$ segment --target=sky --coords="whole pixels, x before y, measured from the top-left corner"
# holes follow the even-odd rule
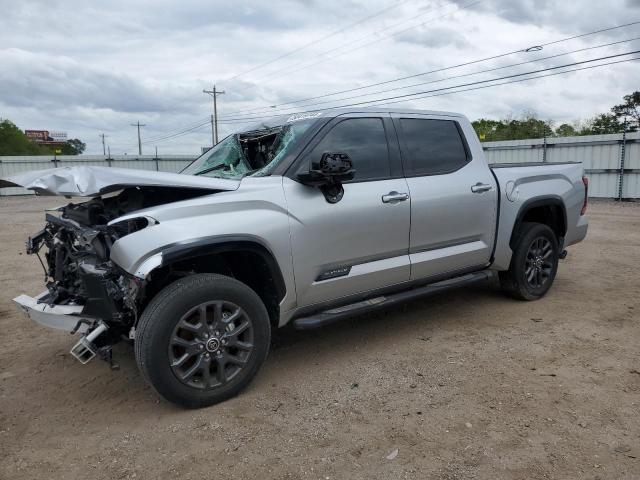
[[[422,98],[395,98],[394,107],[462,112],[471,119],[517,117],[528,111],[557,124],[585,119],[607,111],[626,94],[639,89],[640,61],[633,61],[533,80],[473,90],[454,86],[640,50],[640,24],[564,41],[568,38],[640,20],[640,0],[579,1],[549,0],[332,0],[210,1],[126,0],[80,1],[0,0],[0,118],[11,120],[22,129],[62,131],[87,143],[87,154],[102,154],[102,132],[112,154],[137,154],[137,129],[130,124],[142,123],[143,154],[193,154],[211,144],[212,97],[202,92],[214,85],[225,92],[218,100],[220,138],[274,113],[290,113],[423,92]],[[579,65],[571,69],[639,57],[638,53]],[[447,68],[507,53],[511,54],[457,68]],[[539,50],[523,50],[560,40]]]

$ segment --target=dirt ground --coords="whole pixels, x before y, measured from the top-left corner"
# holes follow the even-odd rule
[[[361,317],[311,333],[279,332],[263,370],[243,394],[221,405],[197,411],[182,410],[159,399],[140,377],[130,345],[118,345],[115,354],[121,370],[112,371],[98,359],[83,367],[68,354],[74,339],[68,334],[48,330],[26,320],[10,300],[22,292],[36,294],[43,290],[41,268],[36,259],[23,254],[25,237],[41,228],[44,208],[61,204],[60,199],[0,197],[0,478],[5,479],[147,479],[263,479],[478,478],[629,479],[640,476],[640,204],[595,202],[590,206],[590,230],[586,241],[569,249],[552,290],[543,300],[528,303],[511,300],[485,287],[468,288],[410,304],[397,310]]]

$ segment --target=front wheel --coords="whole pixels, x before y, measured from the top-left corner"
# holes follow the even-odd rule
[[[500,273],[500,279],[503,290],[519,300],[536,300],[545,295],[552,285],[556,275],[559,261],[559,247],[555,234],[547,225],[527,222],[522,224],[517,238],[509,270]]]
[[[173,403],[192,408],[208,406],[225,400],[239,393],[253,378],[266,358],[270,343],[270,326],[268,314],[264,305],[256,293],[246,285],[232,278],[214,274],[197,274],[176,281],[157,294],[147,307],[141,317],[136,330],[135,351],[137,363],[144,376],[159,394]]]

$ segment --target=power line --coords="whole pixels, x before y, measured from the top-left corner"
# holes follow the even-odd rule
[[[389,97],[382,100],[392,100],[402,98],[406,98],[418,95],[450,89],[452,88],[463,87],[491,82],[505,79],[509,79],[542,72],[555,70],[572,66],[585,64],[588,63],[640,53],[640,50],[638,50],[619,54],[611,55],[583,61],[570,63],[563,65],[545,68],[528,72],[509,75],[492,79],[478,81],[465,84],[461,84],[453,87],[443,87],[443,88],[426,91],[400,95]],[[380,99],[376,100],[373,100],[342,105],[340,107],[348,107],[364,105],[380,101]]]
[[[153,143],[161,143],[167,141],[171,141],[176,139],[196,132],[209,125],[209,123],[208,122],[197,128],[194,128],[188,131],[182,132],[183,133],[173,135],[173,136],[162,139],[155,142]]]
[[[415,98],[411,100],[419,100],[425,98],[448,95],[463,92],[489,88],[509,84],[516,83],[548,77],[560,75],[573,72],[592,69],[616,64],[620,64],[638,60],[640,60],[640,57],[637,57],[629,59],[621,60],[583,67],[543,75],[539,75],[527,78],[520,79],[502,82],[494,84],[462,89],[450,92],[437,93],[432,95],[426,95]],[[394,101],[377,104],[372,106],[384,106],[399,103],[406,100],[400,100],[398,101]]]
[[[366,22],[387,12],[400,6],[409,0],[402,0],[375,13],[334,31],[320,38],[296,48],[277,57],[246,70],[227,79],[224,81],[229,81],[234,80],[240,77],[274,63],[282,59],[286,58],[307,48],[313,46],[349,29]]]
[[[180,132],[167,135],[158,139],[150,139],[142,142],[143,145],[146,145],[160,143],[167,141],[173,140],[180,137],[187,135],[196,131],[204,127],[209,125],[209,121],[208,121],[196,126]],[[118,151],[124,152],[127,148],[119,148]]]
[[[299,100],[273,105],[269,107],[264,107],[256,109],[248,109],[229,112],[227,116],[244,113],[257,113],[260,111],[268,111],[270,108],[301,103],[311,100],[342,94],[397,82],[418,77],[450,70],[471,65],[501,58],[519,53],[523,53],[533,48],[549,46],[614,30],[640,24],[640,20],[628,23],[619,25],[572,36],[521,49],[511,51],[487,57],[427,71],[361,86],[330,93],[314,96]]]
[[[401,99],[406,100],[420,95],[477,85],[502,80],[515,78],[533,74],[556,70],[573,66],[585,64],[608,59],[640,53],[640,50],[600,57],[592,59],[536,70],[489,79],[467,83],[436,89],[423,91],[377,99],[334,106],[332,107],[307,110],[295,113],[303,113],[323,111],[332,109],[359,106],[376,103],[383,101]],[[245,123],[249,120],[254,120],[268,118],[272,116],[262,116],[260,117],[246,118],[233,121],[226,121],[223,123]],[[294,113],[295,112],[283,112],[282,114]]]
[[[360,49],[370,45],[398,35],[407,31],[446,17],[452,14],[469,8],[485,0],[474,0],[464,5],[457,6],[454,10],[428,20],[390,34],[385,37],[375,39],[369,42],[351,49],[348,49],[335,55],[324,58],[312,63],[306,64],[302,62],[270,72],[265,76],[258,79],[264,83],[274,80],[283,76],[292,74],[319,64],[329,60]],[[323,56],[341,50],[345,47],[365,39],[373,35],[378,35],[382,32],[389,30],[397,26],[425,15],[433,11],[441,10],[442,6],[436,9],[432,8],[408,20],[404,20],[393,25],[373,32],[355,40],[321,53],[315,56]],[[271,76],[279,72],[283,72],[283,75]],[[291,67],[301,66],[298,68],[291,71]]]
[[[401,99],[399,102],[405,101],[411,97],[422,98],[422,95],[437,92],[444,92],[448,90],[459,89],[465,87],[496,82],[500,80],[516,78],[569,67],[633,54],[640,53],[640,50],[620,54],[605,56],[579,62],[575,62],[552,67],[490,79],[483,80],[436,89],[377,99],[348,104],[337,105],[332,107],[316,109],[306,111],[320,111],[332,108],[340,108],[370,104],[376,104],[390,100]],[[174,139],[183,136],[200,129],[210,122],[205,121],[190,128],[174,133],[146,141],[145,143],[157,143]],[[258,120],[272,117],[273,115],[261,116],[224,120],[219,121],[224,124],[245,123],[254,120]],[[450,78],[458,78],[501,69],[512,67],[513,65],[505,66]],[[575,51],[537,59],[533,61],[540,61],[565,55],[576,52]],[[609,44],[577,50],[576,51],[581,51],[608,46]],[[385,91],[372,93],[370,95],[385,93]],[[611,42],[611,44],[617,44],[625,41]],[[514,65],[520,65],[531,62],[523,62]],[[293,112],[275,112],[284,114]],[[472,89],[458,90],[462,91],[473,90]],[[428,96],[439,96],[437,95],[425,95]],[[516,83],[514,82],[503,82],[506,83]],[[347,100],[351,97],[340,100]]]
[[[594,65],[587,66],[556,72],[522,78],[512,79],[502,82],[487,84],[478,86],[474,86],[483,82],[475,82],[468,84],[458,85],[438,90],[457,89],[452,91],[444,91],[432,90],[430,94],[422,95],[423,91],[411,95],[416,97],[409,100],[421,100],[421,99],[471,91],[534,80],[547,77],[555,76],[612,65],[625,63],[640,60],[640,56],[628,59],[620,60]],[[379,99],[366,103],[376,103],[372,106],[384,106],[407,101],[407,98],[397,99],[399,97],[389,97],[385,99]],[[518,75],[532,75],[537,72],[543,72],[558,68],[562,68],[586,62],[575,62],[575,63],[524,73]],[[246,121],[221,121],[220,123],[230,124],[235,123],[246,123]],[[495,79],[487,80],[484,82],[496,82],[507,77],[501,77]],[[589,60],[589,62],[615,57],[620,55],[612,56]],[[636,51],[621,55],[626,55],[640,53],[640,51]],[[343,105],[340,107],[346,107],[351,105]],[[468,85],[468,88],[460,88]],[[265,119],[271,117],[261,117]],[[323,110],[314,110],[318,112]],[[391,102],[386,100],[392,99]]]
[[[172,131],[161,134],[154,137],[151,137],[144,141],[143,144],[147,144],[165,138],[165,137],[174,135],[176,133],[180,133],[183,131],[202,126],[209,123],[211,117],[203,117],[195,123],[191,124],[181,127],[180,126],[181,130]]]
[[[427,81],[383,90],[340,98],[307,104],[299,108],[305,108],[319,105],[323,105],[348,100],[386,93],[394,91],[416,87],[435,83],[439,83],[455,79],[483,74],[523,65],[561,57],[576,53],[607,47],[640,39],[640,37],[633,37],[633,38],[590,47],[587,47],[545,57],[541,57],[531,60],[483,70]],[[291,107],[284,110],[292,110],[297,107]],[[242,117],[235,117],[236,119],[242,119]],[[232,116],[228,118],[235,119]]]
[[[209,119],[207,121],[184,130],[153,139],[143,142],[145,144],[154,143],[158,143],[188,134],[210,124]]]
[[[149,138],[142,142],[143,145],[146,145],[160,142],[184,135],[201,128],[204,126],[209,124],[209,117],[204,122],[200,121],[200,123],[193,124],[188,126],[182,130],[166,133],[159,136]],[[124,147],[118,148],[118,152],[119,151],[123,152],[131,146],[133,146],[136,144],[130,144]]]
[[[597,30],[544,43],[538,46],[521,49],[454,65],[375,83],[315,96],[262,108],[241,110],[229,113],[220,117],[219,123],[239,123],[258,118],[268,118],[279,112],[272,108],[288,105],[292,105],[313,100],[366,89],[378,86],[397,82],[430,74],[488,61],[531,50],[536,47],[543,47],[561,43],[568,41],[635,25],[640,24],[640,20]],[[205,122],[201,122],[174,133],[165,134],[146,140],[145,144],[172,138],[198,129],[211,121],[209,117]],[[269,114],[261,117],[251,117],[241,118],[246,115],[269,112]],[[521,64],[533,62],[554,57],[550,56],[527,62],[521,62]],[[483,72],[475,72],[471,74],[451,77],[449,79],[478,74]],[[442,79],[430,82],[424,82],[424,84],[444,81],[448,79]],[[380,94],[384,92],[372,92],[366,95]],[[402,87],[403,88],[410,88],[421,84]],[[602,46],[600,46],[583,49],[598,48]],[[611,43],[613,44],[625,42],[624,41]],[[485,71],[492,71],[505,67]],[[312,105],[303,105],[304,108]],[[236,118],[232,115],[241,115]],[[346,100],[342,98],[335,101]],[[516,66],[520,64],[509,65]],[[395,89],[384,90],[391,91]],[[635,39],[624,40],[630,41]]]
[[[378,91],[369,93],[352,96],[331,101],[322,102],[306,105],[304,107],[312,106],[357,98],[358,98],[405,89],[431,84],[444,82],[445,81],[473,76],[485,73],[488,73],[542,61],[596,49],[603,48],[640,39],[639,36],[624,40],[590,47],[587,47],[545,57],[541,57],[531,60],[483,70],[433,80],[426,82],[422,82]]]
[[[272,106],[275,107],[300,103],[312,100],[365,89],[396,82],[429,74],[487,61],[530,50],[530,47],[463,63],[438,69],[376,83],[303,99]],[[236,111],[220,117],[219,122],[227,124],[238,123],[245,123],[250,120],[269,118],[280,111],[269,108]],[[587,48],[552,56],[540,58],[534,60],[474,73],[423,83],[424,84],[433,83],[478,74],[542,60],[590,49],[631,41],[637,38],[634,38],[618,42]],[[557,44],[571,40],[630,26],[639,24],[640,20],[581,34],[545,43],[536,47],[542,47]],[[162,135],[141,143],[149,143],[169,140],[199,129],[210,122],[210,118],[204,122],[198,123],[183,130]],[[232,115],[245,113],[247,115],[261,111],[268,111],[269,115],[247,117],[232,117]],[[397,89],[390,89],[379,92],[372,92],[365,96],[378,94]],[[410,88],[421,84],[406,86],[401,88]],[[335,99],[336,102],[348,99],[348,98]],[[379,100],[372,100],[366,103],[374,102]],[[307,107],[312,105],[303,105]]]

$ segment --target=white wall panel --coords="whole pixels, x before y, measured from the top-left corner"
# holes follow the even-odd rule
[[[590,195],[594,197],[617,198],[618,194],[622,134],[555,138],[547,139],[546,156],[543,139],[491,142],[482,143],[488,163],[511,163],[546,162],[582,162],[590,181]],[[93,165],[173,172],[179,172],[198,156],[194,155],[165,155],[156,159],[154,155],[132,156],[112,156],[109,163],[104,155],[82,155],[78,156],[58,156],[55,163],[52,156],[10,156],[0,157],[0,178],[24,171],[52,168],[56,166]],[[640,132],[627,134],[627,140],[625,158],[625,172],[623,182],[623,198],[640,198]],[[20,188],[0,189],[0,195],[28,194],[33,193]]]
[[[494,142],[483,142],[487,159],[490,163],[515,163],[536,161],[557,162],[582,162],[590,182],[589,196],[605,198],[617,198],[619,189],[619,173],[622,149],[622,133],[613,135],[602,135],[554,138],[547,139],[546,155],[544,155],[544,141],[540,139]],[[623,198],[640,198],[640,132],[627,134],[625,150],[625,172],[623,178]]]

